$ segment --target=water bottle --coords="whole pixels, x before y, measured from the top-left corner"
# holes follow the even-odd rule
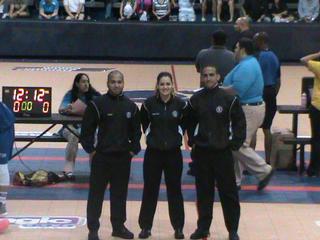
[[[304,91],[301,96],[301,106],[306,107],[307,107],[307,95]]]

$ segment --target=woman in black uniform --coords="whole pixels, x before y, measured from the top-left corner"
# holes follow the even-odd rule
[[[162,72],[157,76],[156,91],[155,96],[149,97],[144,103],[141,108],[141,119],[143,130],[146,136],[147,147],[144,158],[143,170],[144,182],[143,198],[139,218],[139,224],[142,230],[139,235],[139,239],[145,239],[151,236],[151,230],[157,203],[162,173],[164,172],[169,208],[170,221],[175,231],[174,235],[176,239],[184,239],[183,229],[184,223],[184,215],[183,198],[181,190],[181,178],[183,166],[182,154],[180,148],[182,144],[185,114],[187,107],[187,103],[176,96],[175,97],[172,76],[169,72]]]

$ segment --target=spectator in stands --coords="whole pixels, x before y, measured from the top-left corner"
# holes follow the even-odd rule
[[[83,20],[84,18],[84,7],[85,1],[83,0],[64,0],[63,3],[64,4],[64,8],[68,16],[67,15],[66,20]]]
[[[197,72],[201,73],[201,70],[206,66],[215,66],[218,70],[220,74],[220,82],[223,82],[225,76],[232,70],[235,65],[235,60],[233,52],[226,49],[225,45],[227,40],[227,36],[223,30],[216,30],[212,35],[212,46],[207,49],[202,49],[197,55],[195,63],[196,68]]]
[[[59,108],[59,113],[69,115],[83,115],[83,109],[79,108],[77,110],[76,105],[83,103],[86,104],[93,99],[101,94],[93,88],[90,83],[89,76],[83,73],[80,73],[75,76],[73,83],[72,89],[68,91],[65,95]],[[76,157],[77,155],[79,139],[80,131],[80,125],[67,125],[71,130],[64,128],[60,130],[61,135],[68,140],[65,157],[65,164],[63,173],[66,180],[74,181],[75,177],[73,173],[74,171]],[[77,137],[74,133],[78,134]]]
[[[257,190],[261,190],[267,186],[273,174],[273,170],[271,166],[250,147],[252,138],[263,122],[265,114],[265,105],[263,101],[263,91],[264,83],[260,65],[255,57],[253,56],[254,48],[252,40],[247,38],[243,38],[236,44],[235,55],[240,62],[225,78],[223,85],[226,87],[226,91],[232,92],[232,89],[238,96],[246,118],[246,140],[239,150],[233,152],[235,161],[235,172],[237,184],[240,188],[242,177],[243,166],[247,170],[259,180]]]
[[[312,22],[316,20],[318,18],[319,14],[319,0],[299,0],[298,7],[298,11],[300,20],[307,22]]]
[[[179,21],[184,22],[188,21],[191,22],[195,21],[196,18],[195,13],[193,6],[193,2],[190,0],[178,0],[179,13],[178,17]],[[173,6],[175,7],[177,5],[174,0],[173,1]]]
[[[25,0],[15,0],[11,2],[9,9],[9,17],[12,18],[26,17],[30,16],[30,13],[29,13],[27,4]]]
[[[269,1],[267,0],[246,0],[244,6],[246,12],[248,17],[250,17],[253,21],[262,22],[270,22],[271,20],[270,16],[269,15],[269,7],[268,5]]]
[[[264,82],[263,99],[266,105],[266,109],[264,121],[261,126],[263,130],[264,136],[264,142],[266,161],[268,163],[270,163],[270,157],[272,141],[270,127],[271,129],[272,122],[277,110],[277,102],[276,98],[279,91],[281,82],[280,79],[281,75],[280,72],[280,63],[278,58],[274,52],[269,49],[269,35],[265,32],[260,32],[254,35],[254,41],[258,51],[257,56],[262,72]],[[255,148],[255,137],[252,142]]]
[[[153,1],[151,0],[136,0],[135,3],[134,7],[134,11],[137,15],[138,19],[141,21],[148,21],[150,18],[150,13],[151,15]]]
[[[286,2],[286,0],[273,0],[271,8],[270,13],[272,17],[272,21],[277,23],[282,22],[290,22],[294,20],[294,17],[290,15],[289,16],[288,8]]]
[[[10,180],[8,166],[8,161],[11,159],[14,140],[14,126],[15,118],[11,110],[4,104],[0,101],[0,218],[7,214],[6,204],[7,194],[8,187],[10,186]]]
[[[152,12],[154,16],[154,19],[158,21],[168,21],[171,11],[171,4],[170,0],[153,0]]]
[[[110,19],[112,16],[112,9],[113,5],[115,2],[115,0],[106,0],[105,3],[106,8],[105,9],[105,19]]]
[[[55,19],[59,19],[58,14],[59,8],[59,4],[58,0],[41,0],[39,6],[39,18],[42,19],[48,19],[46,20]]]
[[[128,20],[133,19],[135,17],[134,6],[134,0],[122,0],[121,3],[119,12],[120,16],[119,21]]]
[[[242,38],[246,38],[253,39],[254,33],[250,30],[250,26],[249,19],[248,17],[239,17],[236,21],[234,27],[236,31],[240,33],[238,37],[238,41],[239,40]]]
[[[320,58],[320,50],[319,52],[305,56],[305,57],[301,58],[301,62],[305,64],[310,71],[315,75],[314,80],[314,84],[313,88],[311,104],[309,109],[309,113],[311,125],[311,156],[310,163],[307,170],[307,174],[309,177],[316,176],[320,176],[320,62],[314,60]]]
[[[3,19],[7,17],[8,13],[7,14],[8,10],[8,5],[6,0],[0,0],[0,19]]]
[[[234,18],[234,0],[218,0],[217,7],[217,21],[220,22],[221,22],[221,20],[222,6],[223,2],[227,2],[229,7],[229,18],[228,22],[232,22]]]
[[[207,2],[209,0],[200,0],[201,6],[202,16],[201,21],[204,22],[206,21]],[[212,4],[212,22],[216,22],[217,20],[217,0],[211,0]]]

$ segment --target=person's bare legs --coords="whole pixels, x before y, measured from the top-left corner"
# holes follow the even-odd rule
[[[229,0],[228,2],[229,8],[229,13],[230,17],[228,21],[229,22],[233,22],[234,16],[234,1],[233,0]]]
[[[217,15],[216,15],[217,17],[217,21],[220,22],[221,22],[221,16],[222,4],[222,0],[218,0],[217,7]]]
[[[207,0],[202,0],[201,11],[202,9],[202,17],[201,21],[206,21],[205,15],[206,17],[207,4]]]
[[[212,21],[214,21],[214,23],[217,19],[217,0],[212,0]]]

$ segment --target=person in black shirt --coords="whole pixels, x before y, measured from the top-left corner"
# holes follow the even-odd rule
[[[143,130],[146,136],[146,141],[147,147],[144,158],[143,168],[144,184],[143,195],[139,218],[139,224],[142,229],[138,237],[144,239],[151,236],[151,230],[157,203],[162,173],[164,173],[167,190],[167,195],[169,206],[170,221],[175,230],[174,239],[183,239],[184,215],[183,198],[181,190],[181,178],[183,166],[182,154],[180,148],[185,127],[185,115],[187,108],[187,102],[174,95],[174,89],[172,75],[167,72],[162,72],[157,76],[156,92],[155,96],[149,97],[144,103],[141,108],[141,119]]]
[[[114,70],[108,74],[107,87],[108,85],[108,93],[91,101],[88,105],[83,118],[80,141],[85,151],[90,154],[91,162],[91,169],[89,187],[89,193],[87,207],[87,223],[89,231],[88,240],[99,240],[98,233],[100,225],[99,220],[101,213],[105,190],[108,183],[110,184],[110,191],[111,221],[113,229],[112,236],[128,239],[133,239],[134,235],[123,225],[126,219],[126,202],[131,162],[132,157],[138,153],[141,148],[140,144],[141,132],[139,112],[138,106],[122,94],[124,86],[124,78],[121,72]],[[98,126],[97,146],[94,145],[95,132]]]
[[[217,185],[222,206],[226,226],[229,233],[229,240],[239,240],[238,229],[240,214],[240,207],[238,193],[235,179],[234,164],[232,152],[238,150],[242,145],[246,137],[246,120],[239,101],[235,96],[229,94],[224,90],[219,87],[218,82],[220,77],[214,66],[206,66],[201,73],[205,87],[193,95],[190,100],[190,111],[188,114],[188,128],[189,144],[193,149],[193,168],[195,176],[198,208],[198,215],[197,228],[194,233],[189,237],[192,239],[200,239],[208,237],[212,218],[215,181]]]

